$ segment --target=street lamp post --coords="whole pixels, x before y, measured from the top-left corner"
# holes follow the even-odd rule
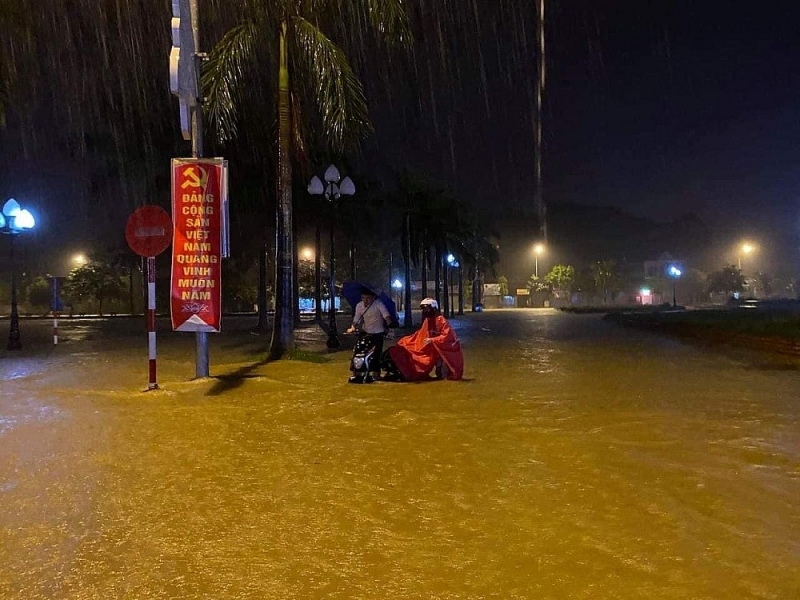
[[[11,312],[9,337],[7,350],[21,350],[22,346],[20,337],[18,308],[17,303],[17,289],[15,261],[15,237],[21,233],[34,227],[35,221],[31,213],[26,209],[22,209],[16,200],[12,198],[5,203],[0,214],[0,232],[10,236],[11,282]]]
[[[444,304],[445,316],[452,317],[451,273],[453,261],[455,260],[452,254],[448,253],[445,258],[444,269],[445,300]]]
[[[682,274],[681,269],[674,265],[671,265],[668,270],[668,274],[672,279],[673,304],[673,308],[677,307],[676,296],[676,283]]]
[[[756,249],[752,244],[748,243],[743,243],[740,248],[738,255],[738,267],[741,272],[742,268],[742,254],[748,255]]]
[[[403,299],[402,295],[403,283],[399,279],[395,279],[391,284],[397,295],[397,301],[396,306],[403,306]]]
[[[322,279],[321,262],[322,258],[321,251],[321,229],[318,221],[315,230],[315,254],[314,258],[315,280],[315,316],[317,323],[322,323]]]
[[[463,268],[460,260],[457,265],[458,281],[458,315],[464,315],[464,308],[463,275]]]
[[[460,263],[453,254],[448,254],[447,259],[448,268],[447,285],[447,292],[449,312],[449,316],[452,317],[455,315],[455,308],[452,296],[452,289],[449,272],[451,268],[456,268],[459,279],[458,287],[459,315],[463,314],[463,295],[461,285],[461,267]]]
[[[316,288],[317,282],[317,271],[311,266],[316,260],[315,253],[313,249],[309,247],[303,247],[299,252],[299,257],[300,263],[297,271],[298,281],[298,291],[306,280],[307,270],[313,270],[314,282],[315,289],[314,292],[314,298],[316,298],[318,288]],[[299,281],[301,276],[303,276],[304,280],[303,282]],[[300,302],[300,297],[298,297],[298,302]],[[302,303],[301,305],[301,313],[302,311]]]
[[[340,347],[340,343],[337,332],[335,298],[336,294],[335,286],[335,207],[333,203],[343,195],[354,195],[355,187],[350,177],[345,177],[342,181],[339,171],[332,163],[326,170],[324,176],[325,184],[315,175],[308,186],[308,192],[313,195],[324,195],[325,199],[331,204],[329,284],[330,303],[329,308],[329,330],[326,344],[328,348],[332,349]]]

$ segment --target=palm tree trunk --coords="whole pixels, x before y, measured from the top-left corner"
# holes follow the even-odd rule
[[[458,315],[464,315],[464,295],[463,284],[464,280],[463,269],[462,261],[460,259],[458,270]]]
[[[443,313],[448,318],[452,317],[450,310],[450,269],[445,257],[444,252],[441,259],[442,263],[442,271],[444,291],[443,300]]]
[[[350,278],[352,281],[356,281],[356,249],[354,240],[351,237],[350,244],[349,254],[350,264]]]
[[[474,275],[472,283],[472,311],[476,312],[478,304],[480,303],[480,287],[479,270],[477,262],[474,267]]]
[[[422,251],[422,266],[421,275],[422,273],[421,289],[422,297],[424,298],[428,297],[428,278],[429,274],[428,269],[428,261],[429,253],[428,249],[427,244],[424,244]]]
[[[265,333],[268,328],[267,301],[267,264],[268,244],[264,242],[259,253],[258,286],[258,321],[256,329]]]
[[[134,276],[135,262],[131,261],[129,268],[129,300],[130,314],[134,315],[135,311],[134,298]]]
[[[435,280],[435,298],[437,302],[440,306],[442,305],[441,290],[441,271],[442,257],[440,252],[437,247],[435,250],[434,274]]]
[[[411,289],[411,243],[410,220],[410,213],[407,211],[405,215],[405,234],[404,238],[405,250],[404,254],[405,268],[405,288],[404,311],[404,328],[409,330],[413,327],[412,316]]]
[[[292,194],[292,169],[290,155],[290,134],[291,128],[289,98],[289,74],[286,38],[287,26],[285,22],[281,24],[279,47],[280,60],[278,102],[279,137],[278,152],[278,199],[276,211],[276,237],[275,314],[269,356],[274,359],[280,358],[287,350],[294,348],[294,330],[293,265]]]
[[[355,282],[356,278],[356,257],[355,259],[356,250],[354,241],[351,236],[349,252],[350,268],[350,280]],[[354,316],[355,314],[355,306],[351,306],[351,315]]]
[[[301,326],[301,317],[299,301],[299,256],[297,252],[292,252],[292,297],[298,301],[293,302],[293,306],[292,310],[295,327]],[[293,239],[297,239],[297,226],[295,222],[293,222]]]

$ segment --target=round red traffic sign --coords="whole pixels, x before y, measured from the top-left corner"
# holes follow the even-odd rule
[[[125,236],[129,246],[137,254],[144,257],[153,257],[163,252],[170,245],[173,232],[173,225],[169,214],[159,206],[147,205],[136,210],[129,218],[126,225]]]

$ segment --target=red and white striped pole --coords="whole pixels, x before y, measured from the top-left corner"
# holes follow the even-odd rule
[[[147,312],[148,336],[149,358],[149,381],[148,390],[158,389],[156,374],[156,315],[155,311],[156,305],[155,280],[155,257],[147,257],[147,286],[148,308]]]

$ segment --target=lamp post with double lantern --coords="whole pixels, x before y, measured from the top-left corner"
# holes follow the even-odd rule
[[[355,191],[355,185],[349,177],[342,179],[336,166],[331,164],[326,170],[324,176],[325,184],[316,175],[311,180],[308,187],[309,195],[323,195],[331,205],[330,242],[329,287],[330,302],[329,307],[329,330],[326,344],[329,349],[340,348],[337,329],[335,300],[336,296],[335,279],[335,207],[334,202],[344,195],[353,195]]]
[[[35,224],[35,220],[32,214],[26,209],[22,209],[17,201],[13,198],[6,201],[0,215],[0,232],[10,236],[11,284],[11,308],[10,329],[7,350],[22,350],[19,326],[19,319],[17,301],[17,289],[15,255],[15,240],[18,235],[33,228]]]

